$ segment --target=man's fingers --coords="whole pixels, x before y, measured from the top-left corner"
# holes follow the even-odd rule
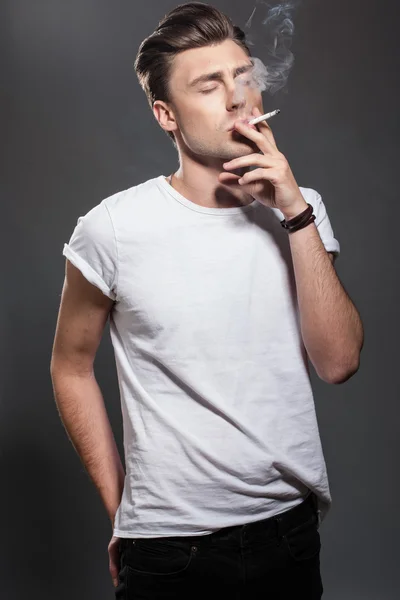
[[[244,123],[236,121],[235,124],[235,129],[245,137],[252,141],[257,147],[260,150],[265,154],[269,154],[275,150],[276,150],[276,147],[267,134],[259,130],[255,130],[248,126]]]
[[[259,128],[258,131],[263,134],[274,147],[277,148],[276,142],[273,134],[272,130],[267,121],[261,121],[255,126]],[[257,108],[259,107],[254,107],[252,111],[252,114],[256,117],[261,116],[261,111]]]
[[[119,571],[119,564],[112,560],[110,560],[109,565],[109,570],[112,578],[118,577]]]
[[[109,569],[114,586],[116,586],[118,585],[119,565],[119,563],[117,567],[117,563],[112,560],[110,560],[109,567]]]
[[[226,185],[238,184],[237,183],[237,182],[240,178],[240,176],[233,173],[227,172],[221,172],[218,177],[221,184]]]
[[[113,586],[117,587],[119,582],[118,577],[120,569],[120,555],[119,540],[110,544],[108,549],[109,555],[109,569],[111,577],[113,581]]]

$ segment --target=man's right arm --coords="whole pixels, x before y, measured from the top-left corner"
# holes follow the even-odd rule
[[[113,301],[86,280],[78,269],[67,259],[65,277],[52,354],[50,369],[56,403],[60,416],[68,435],[86,470],[98,490],[113,527],[115,515],[121,500],[125,475],[100,388],[95,378],[93,367],[95,357]]]

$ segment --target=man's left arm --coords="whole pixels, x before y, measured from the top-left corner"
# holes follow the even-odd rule
[[[355,374],[359,367],[361,350],[364,338],[362,321],[358,312],[339,279],[333,265],[334,255],[326,250],[314,222],[304,228],[289,234],[296,284],[302,336],[305,347],[319,377],[329,383],[342,383]]]

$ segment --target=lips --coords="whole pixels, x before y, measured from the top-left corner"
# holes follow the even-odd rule
[[[227,130],[228,131],[233,131],[235,129],[234,125]],[[256,126],[254,125],[248,125],[252,128],[256,130],[257,130]],[[240,120],[244,122],[248,120],[246,119],[242,119],[243,120]],[[250,116],[249,119],[250,120],[251,120]]]

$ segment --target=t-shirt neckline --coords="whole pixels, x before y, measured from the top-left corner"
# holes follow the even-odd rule
[[[190,209],[194,211],[206,214],[222,216],[242,213],[252,209],[258,204],[258,200],[254,200],[250,203],[243,206],[222,208],[201,206],[189,200],[181,194],[166,181],[166,176],[161,175],[156,178],[157,183],[180,203]]]

